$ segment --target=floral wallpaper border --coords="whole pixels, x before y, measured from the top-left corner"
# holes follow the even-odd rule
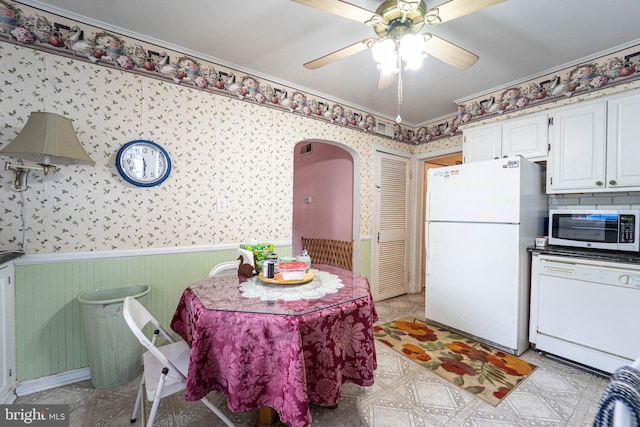
[[[133,72],[229,97],[236,97],[242,100],[345,127],[349,127],[410,144],[424,144],[461,133],[460,127],[469,123],[555,101],[582,93],[592,92],[640,78],[640,50],[638,45],[550,75],[525,82],[518,86],[504,88],[491,94],[460,104],[450,118],[415,128],[390,123],[365,111],[352,110],[326,99],[316,98],[294,88],[284,87],[225,67],[94,27],[17,3],[0,0],[0,39],[46,51],[105,66]],[[393,134],[378,133],[378,124],[393,127]]]
[[[326,99],[312,97],[294,88],[281,86],[232,69],[114,33],[14,2],[0,0],[0,38],[10,42],[96,64],[128,71],[178,84],[189,85],[195,89],[213,92],[219,95],[238,98],[242,100],[351,128],[385,137],[385,135],[376,133],[378,119],[371,114],[361,111],[349,109],[345,106]]]
[[[545,104],[553,102],[560,102],[568,98],[585,95],[611,88],[615,86],[632,82],[640,79],[640,46],[636,45],[609,55],[550,74],[523,83],[519,86],[508,87],[482,97],[473,99],[464,104],[458,105],[457,121],[460,125],[486,119],[490,117]]]

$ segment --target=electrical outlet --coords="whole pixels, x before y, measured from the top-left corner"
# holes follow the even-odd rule
[[[218,213],[222,213],[226,212],[227,207],[226,200],[225,198],[216,198],[216,210]]]

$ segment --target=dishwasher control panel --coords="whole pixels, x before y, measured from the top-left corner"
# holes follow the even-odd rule
[[[632,269],[610,265],[590,264],[567,261],[562,261],[541,259],[541,269],[540,274],[548,276],[570,278],[576,280],[598,283],[603,284],[628,286],[640,288],[640,269]]]

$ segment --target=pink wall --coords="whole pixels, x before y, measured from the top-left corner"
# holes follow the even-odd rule
[[[320,142],[302,141],[296,145],[294,153],[294,166],[292,252],[294,256],[302,251],[301,242],[301,237],[324,238],[349,241],[353,240],[353,159],[348,152],[336,146]],[[300,156],[300,147],[311,143],[312,151],[306,155]],[[311,197],[311,203],[304,202],[307,197]]]

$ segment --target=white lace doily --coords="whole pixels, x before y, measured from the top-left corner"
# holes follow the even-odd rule
[[[240,285],[240,290],[243,296],[249,298],[259,298],[264,301],[282,300],[287,301],[295,301],[305,299],[311,300],[320,298],[328,294],[334,293],[344,286],[341,280],[337,275],[322,271],[312,269],[315,276],[311,282],[305,284],[295,285],[285,285],[271,284],[263,282],[256,276],[250,278],[245,282]]]

